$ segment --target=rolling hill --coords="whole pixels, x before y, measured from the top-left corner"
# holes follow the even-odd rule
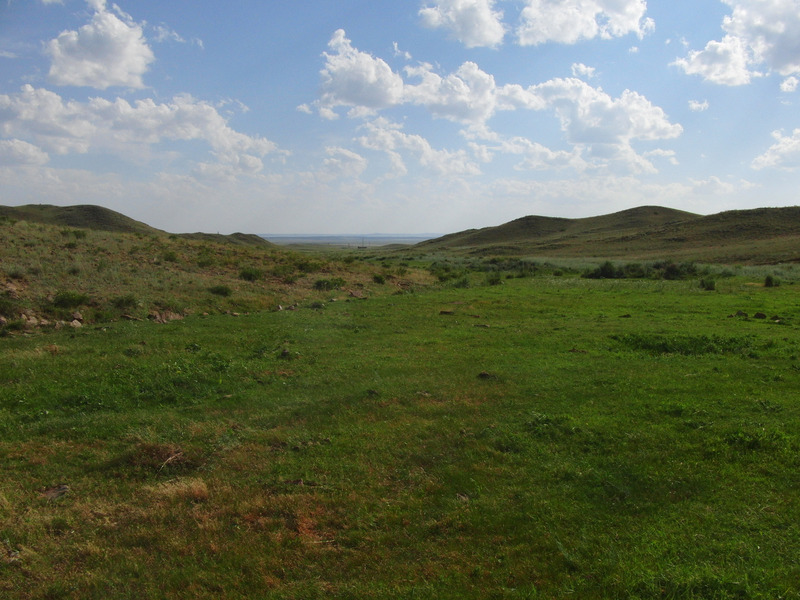
[[[444,250],[458,254],[631,259],[671,259],[729,263],[771,263],[800,261],[800,207],[768,208],[729,211],[707,216],[656,206],[644,206],[602,216],[574,219],[528,216],[494,227],[463,231],[420,243],[415,247],[429,251]]]
[[[14,207],[0,206],[0,219],[35,222],[44,224],[118,233],[129,233],[160,236],[169,234],[110,209],[93,205],[79,205],[63,207],[43,204],[33,204]],[[175,234],[182,238],[248,246],[272,246],[270,242],[254,234],[235,233],[229,235],[198,233]]]

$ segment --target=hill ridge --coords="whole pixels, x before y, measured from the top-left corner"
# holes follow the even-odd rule
[[[466,230],[422,242],[416,246],[427,251],[444,250],[457,254],[568,257],[653,260],[666,258],[715,262],[772,263],[779,262],[800,262],[800,206],[726,211],[710,215],[702,215],[665,207],[647,205],[599,216],[572,219],[531,215],[519,218],[498,226]]]

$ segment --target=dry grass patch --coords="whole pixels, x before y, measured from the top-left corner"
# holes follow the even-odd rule
[[[176,499],[200,503],[208,501],[210,496],[207,484],[200,478],[183,478],[162,483],[155,486],[150,486],[146,489],[158,497],[172,500]]]

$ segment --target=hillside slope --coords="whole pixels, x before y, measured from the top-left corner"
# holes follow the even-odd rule
[[[107,208],[93,205],[79,205],[63,207],[43,204],[35,204],[12,207],[0,205],[0,219],[32,222],[56,226],[63,226],[116,233],[129,233],[149,235],[168,235],[167,233]],[[254,234],[235,233],[228,235],[199,233],[174,234],[181,238],[246,246],[272,246],[272,243]]]
[[[445,250],[460,254],[497,255],[536,255],[550,257],[573,257],[631,259],[672,259],[714,262],[761,263],[793,262],[800,261],[800,207],[770,208],[731,211],[705,216],[657,206],[645,206],[603,216],[575,219],[529,216],[498,226],[452,234],[417,244],[418,248],[428,251]]]

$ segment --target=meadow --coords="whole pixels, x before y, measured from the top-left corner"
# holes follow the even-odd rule
[[[793,267],[713,267],[685,279],[580,277],[591,265],[451,261],[444,256],[317,257],[315,270],[297,268],[304,258],[269,250],[258,267],[282,285],[265,300],[241,275],[243,259],[210,258],[219,272],[192,274],[199,307],[166,325],[100,311],[123,291],[78,290],[97,299],[98,318],[78,329],[10,329],[0,342],[0,594],[4,598],[495,598],[758,599],[800,598],[800,349],[797,274]],[[196,263],[203,249],[189,241],[140,239],[131,243],[169,267]],[[222,299],[206,291],[225,267],[234,294]],[[238,293],[252,310],[233,314]],[[148,293],[140,292],[137,305],[145,316]],[[184,305],[192,298],[161,289]],[[85,262],[78,270],[97,272],[96,263]],[[279,265],[293,264],[289,281]]]

